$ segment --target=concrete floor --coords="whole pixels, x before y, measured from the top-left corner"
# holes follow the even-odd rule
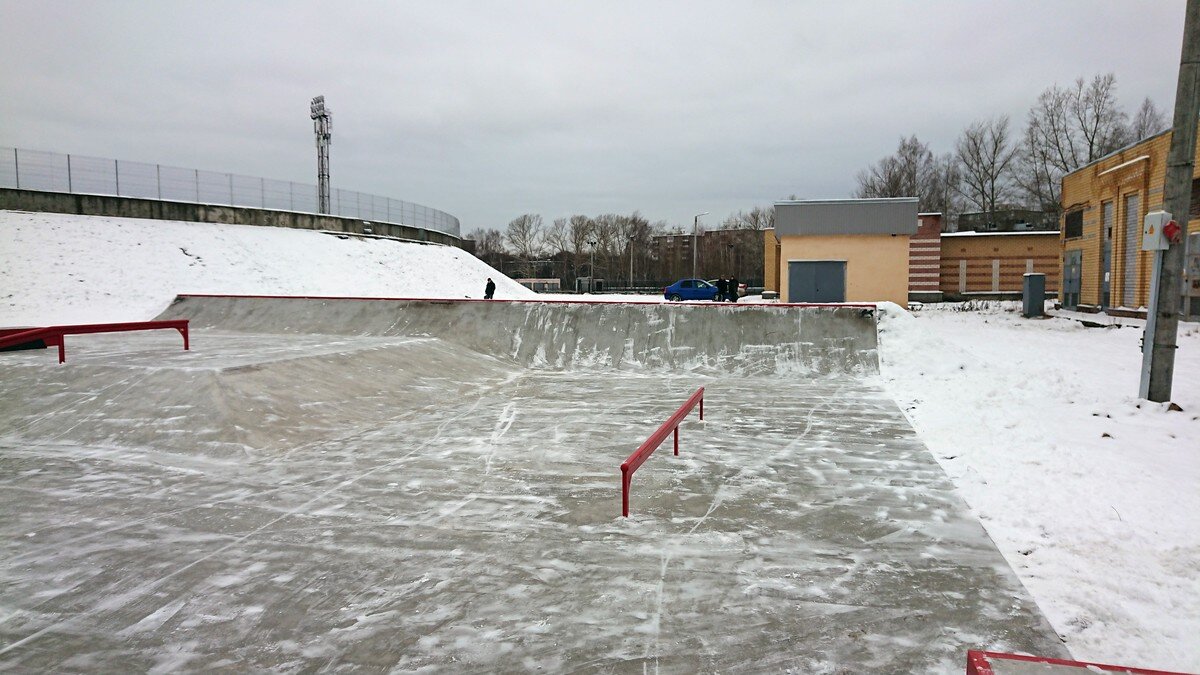
[[[533,369],[431,338],[247,334],[194,330],[192,353],[165,333],[69,338],[67,365],[43,351],[0,354],[0,670],[15,671],[309,670],[623,672],[639,671],[962,672],[967,648],[1067,656],[1057,637],[893,402],[865,377],[788,378],[704,372]],[[633,477],[632,518],[620,518],[619,463],[701,384],[707,388],[705,422],[691,415],[681,428],[681,456],[671,456],[670,439]]]

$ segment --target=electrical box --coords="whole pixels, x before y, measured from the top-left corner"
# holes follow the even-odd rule
[[[1163,233],[1164,226],[1172,220],[1172,214],[1160,210],[1149,212],[1145,217],[1143,227],[1143,233],[1141,251],[1165,250],[1169,249],[1169,242]]]

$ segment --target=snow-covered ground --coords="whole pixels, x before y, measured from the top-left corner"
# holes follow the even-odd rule
[[[912,314],[890,305],[881,321],[882,383],[900,405],[1078,659],[1200,672],[1200,415],[1200,326],[1182,323],[1173,396],[1183,412],[1137,400],[1139,321],[1122,320],[1124,328],[1088,329],[1070,319],[1022,320],[1011,302],[968,312],[931,304]],[[480,297],[487,276],[496,280],[498,298],[574,300],[580,296],[539,296],[457,249],[282,229],[0,211],[0,326],[152,319],[179,293],[207,293],[450,298]],[[593,300],[662,302],[660,296],[588,296]]]
[[[1182,323],[1173,392],[1182,413],[1137,398],[1142,322],[1122,318],[1120,327],[1090,329],[1071,319],[1022,320],[1016,303],[988,303],[982,310],[956,311],[962,305],[927,305],[913,314],[892,307],[880,324],[882,378],[889,389],[1077,659],[1177,670],[1200,671],[1200,325]]]
[[[158,315],[178,293],[257,294],[440,298],[482,297],[487,277],[496,281],[498,298],[533,298],[535,294],[458,248],[372,238],[340,237],[320,232],[266,227],[0,211],[0,326],[13,326],[146,320]]]

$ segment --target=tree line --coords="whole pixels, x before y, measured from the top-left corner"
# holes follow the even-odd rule
[[[1078,77],[1071,86],[1054,85],[1043,91],[1026,115],[1024,129],[1014,130],[1006,114],[972,122],[961,131],[951,152],[938,155],[914,135],[901,138],[897,151],[858,173],[856,197],[918,196],[922,212],[942,212],[947,222],[953,223],[962,212],[990,213],[1011,208],[1044,211],[1056,220],[1062,209],[1059,201],[1062,176],[1120,148],[1170,128],[1166,115],[1147,96],[1132,117],[1119,105],[1115,74],[1096,75],[1089,81]]]
[[[605,279],[609,287],[640,287],[664,285],[691,274],[690,259],[681,262],[666,235],[691,235],[691,230],[662,221],[650,222],[636,211],[631,214],[574,215],[555,219],[547,224],[540,214],[523,214],[511,220],[503,230],[480,228],[467,234],[466,238],[475,241],[475,255],[493,267],[514,278],[558,278],[565,289],[574,288],[575,278],[592,276]],[[714,276],[725,273],[738,275],[741,280],[762,283],[763,248],[761,236],[724,237],[719,246],[701,225],[698,251],[699,265],[697,274]],[[774,206],[730,213],[717,230],[760,231],[774,226]],[[717,269],[735,266],[739,269]]]

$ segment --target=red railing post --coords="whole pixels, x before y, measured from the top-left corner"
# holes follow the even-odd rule
[[[699,404],[702,412],[704,388],[700,387],[694,394],[645,441],[621,464],[622,484],[622,515],[627,518],[629,514],[629,497],[632,475],[664,441],[668,433],[673,433],[674,439],[674,454],[679,455],[679,425],[691,410]]]
[[[704,404],[703,393],[701,396],[699,403],[699,418],[702,422],[704,419]]]

